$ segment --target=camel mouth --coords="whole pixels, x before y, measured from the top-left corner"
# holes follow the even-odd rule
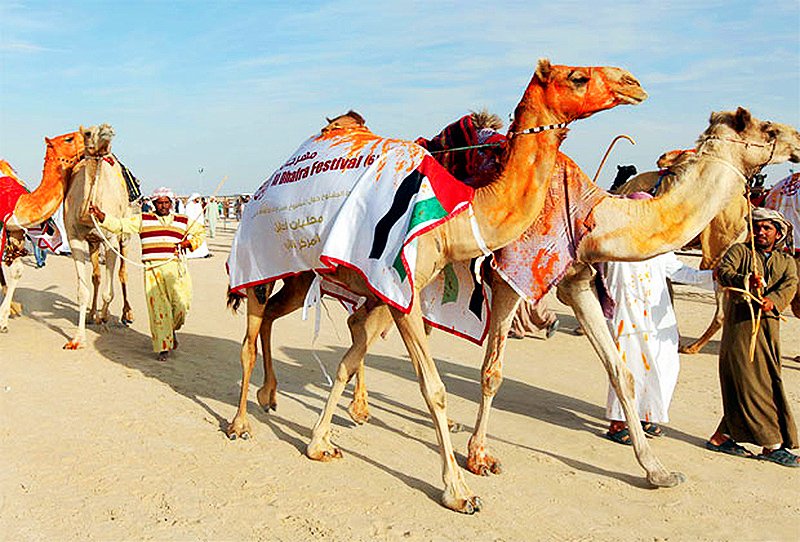
[[[636,93],[623,94],[621,93],[617,95],[618,100],[623,104],[632,105],[637,105],[643,102],[648,98],[648,94],[642,89],[637,89]]]

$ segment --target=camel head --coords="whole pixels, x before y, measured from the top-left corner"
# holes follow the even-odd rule
[[[526,94],[532,91],[540,94],[544,106],[552,111],[563,123],[587,117],[597,112],[609,109],[619,105],[627,104],[636,105],[647,99],[647,94],[634,76],[624,69],[613,67],[581,67],[550,64],[548,59],[541,59]]]
[[[0,176],[4,176],[13,178],[19,182],[21,182],[16,172],[11,164],[4,159],[0,159]]]
[[[92,156],[102,156],[110,153],[111,141],[115,134],[113,129],[108,123],[95,126],[91,126],[87,128],[80,126],[80,132],[83,136],[86,149],[86,154]]]
[[[81,159],[85,152],[84,138],[82,136],[81,132],[72,132],[52,138],[45,138],[47,149],[46,159],[52,155],[65,170],[69,170]]]
[[[321,133],[326,133],[336,129],[359,128],[366,128],[366,121],[360,114],[353,110],[349,110],[347,113],[338,116],[332,119],[326,117],[327,125],[321,129]]]
[[[783,163],[787,161],[800,162],[800,132],[790,125],[768,121],[762,121],[752,116],[747,109],[740,107],[735,111],[713,112],[710,117],[709,126],[698,140],[698,145],[708,144],[715,148],[725,146],[730,159],[741,163],[745,172],[752,175],[766,165]]]

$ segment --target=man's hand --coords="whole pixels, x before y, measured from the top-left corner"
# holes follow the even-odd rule
[[[103,222],[105,218],[105,213],[98,208],[93,204],[90,203],[89,208],[89,213],[95,217],[98,221],[99,222]]]
[[[191,248],[191,242],[187,239],[185,239],[176,244],[176,252],[184,251],[192,249]]]
[[[765,284],[763,280],[760,276],[754,274],[750,276],[749,282],[750,292],[754,292],[763,288]]]
[[[766,312],[772,312],[775,307],[773,302],[772,300],[768,298],[764,298],[760,308]]]

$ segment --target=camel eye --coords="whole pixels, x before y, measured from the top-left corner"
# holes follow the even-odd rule
[[[589,81],[589,77],[582,73],[578,72],[574,72],[570,74],[569,79],[571,82],[579,86],[585,85]]]
[[[70,143],[73,141],[73,137],[71,136],[68,137],[64,139],[65,142]]]

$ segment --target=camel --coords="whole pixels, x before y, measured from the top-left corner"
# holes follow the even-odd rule
[[[700,248],[702,253],[699,269],[714,269],[724,254],[733,244],[745,241],[747,234],[747,225],[746,220],[749,202],[743,193],[741,196],[733,198],[711,221],[696,238],[689,242],[688,246]],[[675,150],[664,153],[657,161],[658,171],[645,172],[631,179],[617,189],[615,193],[626,195],[640,190],[658,196],[669,190],[676,180],[671,169],[693,155],[694,150]],[[680,347],[680,353],[696,354],[708,343],[721,327],[724,319],[725,291],[720,289],[715,294],[716,307],[714,316],[703,334],[694,341]]]
[[[560,130],[564,124],[619,105],[641,103],[647,96],[634,77],[624,70],[604,67],[584,68],[553,65],[542,60],[516,109],[510,131],[511,139],[504,157],[503,168],[493,184],[475,190],[472,205],[479,232],[485,243],[483,249],[476,238],[469,213],[460,213],[438,226],[417,237],[417,258],[411,304],[407,314],[395,307],[387,308],[406,345],[419,380],[420,387],[433,419],[439,444],[444,488],[442,499],[443,506],[464,513],[474,513],[481,508],[480,499],[469,489],[456,462],[447,427],[445,390],[428,349],[420,305],[420,292],[449,262],[469,260],[515,240],[541,211],[558,147],[566,134]],[[383,328],[371,329],[366,315],[386,309],[380,303],[376,309],[358,311],[348,320],[355,343],[342,360],[324,411],[314,428],[306,453],[311,459],[328,460],[341,457],[341,452],[330,442],[330,422],[333,410],[349,378],[357,370],[368,342],[364,337],[377,335]],[[356,294],[375,300],[359,273],[341,266],[327,277]],[[248,309],[248,329],[259,329],[258,316]],[[272,291],[273,282],[265,285],[266,295]],[[248,290],[248,302],[254,297]]]
[[[76,334],[65,344],[64,349],[74,350],[84,347],[86,339],[85,326],[89,295],[88,281],[89,269],[97,258],[102,238],[95,229],[88,213],[89,204],[93,203],[115,216],[129,216],[131,211],[128,202],[128,195],[119,162],[111,154],[110,147],[114,132],[109,124],[80,129],[85,141],[86,155],[82,161],[75,166],[64,202],[64,223],[78,280],[78,294],[79,314]],[[113,250],[105,250],[105,274],[107,279],[103,281],[102,304],[99,313],[92,314],[95,323],[106,324],[109,319],[109,306],[114,297],[113,274],[116,265],[117,255]],[[120,280],[123,285],[124,303],[122,320],[132,320],[132,312],[127,301],[125,268],[120,269]],[[119,239],[106,233],[106,237],[112,246],[121,246]]]
[[[637,174],[637,168],[633,165],[617,165],[617,172],[610,188],[609,191],[613,193],[622,186],[631,178]]]
[[[675,167],[675,181],[671,189],[653,200],[633,200],[609,197],[602,200],[590,214],[595,225],[577,247],[576,262],[557,287],[558,298],[572,308],[586,335],[601,359],[624,409],[637,460],[647,473],[648,482],[656,486],[672,486],[684,481],[683,474],[666,472],[647,443],[633,403],[634,386],[632,378],[618,352],[609,332],[592,280],[591,263],[607,261],[640,261],[680,247],[703,229],[719,212],[744,193],[747,179],[766,165],[800,160],[800,132],[788,125],[759,121],[742,107],[735,112],[712,113],[709,126],[699,139],[696,155]],[[482,394],[477,423],[469,444],[468,467],[472,472],[487,474],[500,472],[499,460],[487,452],[488,417],[492,401],[502,381],[502,368],[506,339],[520,296],[494,272],[493,276],[492,319],[482,371]]]
[[[5,269],[0,268],[0,275],[3,279],[3,301],[0,305],[0,332],[4,333],[8,332],[8,320],[12,311],[20,315],[22,306],[13,302],[13,294],[22,276],[23,266],[21,258],[25,253],[24,244],[24,234],[25,230],[42,223],[56,212],[63,199],[70,172],[84,151],[83,139],[80,133],[72,132],[53,138],[45,138],[46,150],[42,179],[38,187],[32,192],[20,194],[11,213],[5,221],[7,244],[5,252],[2,256],[2,265]],[[0,159],[0,175],[11,179],[24,187],[24,183],[18,178],[13,169],[6,161]]]

